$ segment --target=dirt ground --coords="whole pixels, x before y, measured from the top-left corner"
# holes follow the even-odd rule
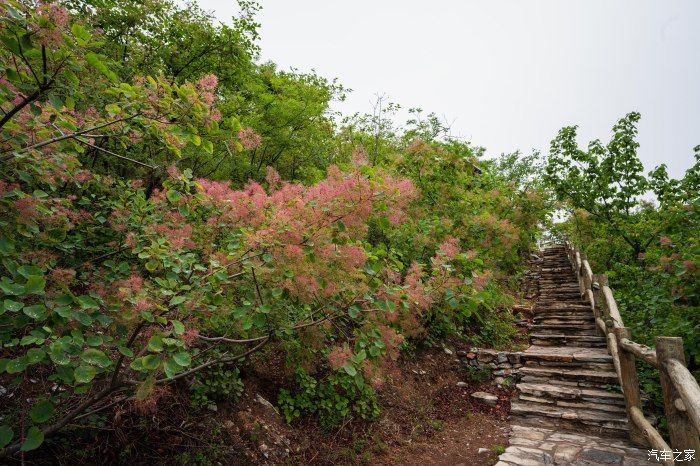
[[[51,439],[37,452],[28,453],[22,458],[23,464],[41,464],[92,465],[96,464],[161,465],[193,464],[214,465],[487,465],[496,463],[497,451],[507,444],[507,416],[514,389],[497,386],[490,382],[470,382],[455,355],[455,348],[448,353],[442,348],[420,349],[407,360],[398,359],[390,381],[378,394],[382,413],[374,422],[349,422],[334,432],[324,432],[314,419],[309,418],[287,425],[274,406],[279,388],[263,375],[248,374],[244,377],[245,389],[243,397],[236,404],[220,403],[217,412],[206,411],[192,414],[187,387],[175,387],[165,392],[152,412],[143,413],[126,403],[115,410],[73,427],[68,433]],[[490,407],[469,397],[474,391],[486,391],[499,396],[498,404]],[[270,361],[272,371],[279,371],[275,361]]]
[[[473,383],[466,380],[466,374],[454,357],[439,349],[423,351],[401,367],[401,376],[381,393],[382,415],[368,430],[359,432],[352,438],[335,439],[329,442],[319,437],[316,444],[293,455],[291,461],[300,464],[442,465],[486,465],[496,463],[498,448],[507,445],[507,416],[513,391],[489,383]],[[486,391],[500,396],[497,406],[492,407],[473,400],[470,396],[474,391]],[[466,382],[467,386],[458,386],[457,382]]]

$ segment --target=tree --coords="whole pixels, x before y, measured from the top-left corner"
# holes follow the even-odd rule
[[[552,142],[550,153],[545,170],[545,181],[553,190],[559,200],[574,209],[583,209],[598,220],[606,229],[605,233],[619,237],[629,246],[631,257],[635,260],[659,237],[659,233],[676,220],[673,216],[659,216],[647,199],[651,195],[662,201],[684,202],[683,196],[676,183],[668,180],[664,166],[658,167],[646,177],[643,172],[644,168],[637,154],[638,144],[636,140],[639,113],[631,112],[614,125],[612,138],[606,146],[598,139],[589,143],[587,150],[580,149],[576,140],[577,126],[564,127]],[[685,194],[691,193],[686,189]]]

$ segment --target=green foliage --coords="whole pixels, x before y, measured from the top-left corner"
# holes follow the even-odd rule
[[[68,0],[61,4],[9,0],[2,3],[0,104],[0,376],[31,394],[28,408],[10,402],[0,407],[0,456],[39,448],[54,422],[69,426],[81,412],[111,403],[121,391],[145,404],[158,402],[159,385],[184,379],[194,384],[193,404],[206,407],[218,399],[236,399],[242,390],[238,371],[223,369],[266,347],[294,349],[288,362],[298,374],[299,393],[282,392],[280,401],[289,420],[314,413],[326,427],[351,419],[373,419],[379,410],[373,386],[381,386],[384,363],[396,360],[403,349],[480,330],[497,343],[509,334],[498,315],[507,303],[506,277],[517,270],[521,255],[532,247],[549,209],[545,193],[523,170],[533,159],[514,154],[503,162],[481,162],[482,149],[452,138],[436,116],[414,109],[406,126],[398,129],[385,116],[398,106],[381,104],[375,113],[338,121],[329,109],[332,99],[343,99],[343,86],[310,73],[286,72],[258,61],[256,3],[242,0],[239,15],[228,25],[218,24],[195,4],[161,0]],[[303,362],[312,374],[332,372],[317,380],[300,370]],[[47,392],[28,391],[30,382],[38,387],[57,387]]]
[[[296,375],[299,388],[294,394],[285,389],[280,390],[278,403],[287,421],[291,422],[302,415],[317,415],[323,429],[330,429],[338,426],[348,419],[356,419],[369,420],[378,416],[380,411],[375,392],[364,380],[360,374],[351,375],[344,371],[335,371],[324,379],[319,380],[311,376],[302,369],[298,369]]]
[[[615,124],[610,142],[606,146],[597,140],[590,143],[586,151],[577,147],[575,127],[563,128],[552,144],[552,150],[548,161],[546,181],[569,214],[568,219],[554,228],[558,235],[566,235],[586,253],[594,271],[607,273],[625,325],[631,329],[634,340],[653,347],[657,336],[683,336],[689,369],[700,376],[700,280],[697,273],[700,260],[700,244],[697,233],[700,229],[699,193],[700,189],[700,155],[696,147],[695,163],[680,180],[669,179],[664,164],[645,174],[637,154],[636,125],[640,117],[639,113],[630,113]],[[657,372],[647,368],[641,371],[641,383],[655,405],[660,406],[660,392]]]
[[[234,402],[243,394],[244,384],[240,377],[240,373],[238,368],[230,369],[220,364],[211,367],[204,371],[197,374],[192,390],[192,404],[197,408],[209,408],[216,407],[215,401],[225,401]]]
[[[473,346],[501,349],[507,347],[512,341],[517,334],[513,315],[507,311],[497,311],[488,313],[485,318],[481,321],[479,326],[472,339]]]
[[[492,371],[487,368],[478,368],[470,366],[466,368],[466,378],[470,381],[477,383],[481,383],[491,379],[492,375]]]

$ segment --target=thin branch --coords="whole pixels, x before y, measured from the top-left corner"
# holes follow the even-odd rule
[[[196,367],[170,378],[163,378],[156,380],[156,383],[160,383],[169,382],[180,379],[216,364],[233,362],[244,358],[257,351],[270,341],[270,337],[267,337],[252,348],[240,354],[234,356],[224,357],[226,353],[222,357],[211,360]]]
[[[113,125],[121,122],[130,120],[140,115],[140,113],[122,118],[102,124],[83,130],[73,133],[65,134],[22,148],[7,156],[3,157],[3,161],[8,160],[21,153],[30,150],[35,149],[71,138],[89,133],[92,131]],[[12,150],[4,150],[5,153]]]
[[[118,154],[109,150],[93,144],[86,141],[78,137],[74,137],[74,139],[81,143],[86,145],[94,149],[115,157],[150,169],[155,170],[159,168],[158,166],[150,165],[146,163],[133,159],[129,157]]]

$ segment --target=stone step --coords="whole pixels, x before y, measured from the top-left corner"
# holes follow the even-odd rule
[[[579,286],[578,282],[573,282],[573,283],[568,280],[561,280],[550,278],[543,277],[539,279],[539,284],[541,288],[564,290],[579,291]]]
[[[533,312],[533,320],[535,321],[551,319],[556,319],[564,321],[574,320],[573,321],[579,320],[593,322],[594,322],[594,316],[590,310],[584,311],[577,310],[573,311],[554,310],[550,311],[544,311],[541,310]]]
[[[531,334],[530,340],[533,345],[542,346],[559,346],[580,347],[603,348],[607,346],[605,338],[595,335],[577,335],[555,334],[545,334],[540,333],[536,334]]]
[[[582,302],[576,303],[572,303],[566,302],[564,303],[556,302],[557,301],[544,305],[539,302],[535,304],[534,308],[535,310],[552,311],[583,311],[592,312],[591,309],[590,304]]]
[[[540,290],[540,295],[538,300],[538,304],[552,303],[556,302],[579,303],[582,301],[578,292],[573,293],[563,292],[547,292]]]
[[[550,295],[546,293],[540,292],[540,296],[537,302],[538,305],[543,306],[550,306],[554,304],[579,304],[583,302],[578,294],[562,295]]]
[[[495,466],[526,465],[611,465],[634,466],[650,466],[659,462],[649,460],[648,450],[640,446],[636,446],[625,439],[613,438],[584,434],[577,432],[570,432],[531,426],[511,425],[509,436],[509,445],[503,454],[499,456],[499,461]]]
[[[572,325],[564,323],[551,324],[538,322],[532,326],[532,331],[538,334],[557,335],[557,334],[572,335],[584,335],[591,336],[598,335],[597,331],[594,325],[590,324],[582,325]]]
[[[533,319],[532,327],[536,327],[540,326],[551,327],[574,328],[581,329],[596,328],[594,319],[593,317],[587,318],[580,317],[568,319],[564,318],[542,317],[541,318]]]
[[[550,346],[546,346],[542,347],[533,345],[522,352],[521,358],[525,361],[545,361],[565,363],[569,364],[584,363],[612,363],[612,357],[607,353],[607,349],[599,348],[560,347]]]
[[[601,389],[593,388],[583,388],[551,384],[529,383],[518,383],[517,386],[521,393],[520,397],[524,400],[530,399],[537,402],[552,404],[563,403],[562,406],[568,406],[564,403],[584,403],[590,405],[590,409],[606,410],[615,408],[618,411],[624,412],[625,406],[623,394]]]
[[[589,311],[578,311],[566,313],[557,312],[556,310],[551,312],[538,312],[533,315],[533,320],[536,322],[540,321],[545,322],[557,322],[575,324],[587,324],[593,322],[595,322],[594,317]]]
[[[538,403],[544,406],[563,408],[582,409],[590,411],[601,411],[607,413],[615,413],[626,417],[626,410],[624,403],[621,405],[605,404],[595,401],[591,402],[583,401],[552,400],[545,398],[521,394],[517,400],[532,403]]]
[[[572,363],[567,363],[552,361],[526,361],[523,366],[530,367],[569,369],[576,369],[609,372],[614,372],[614,365],[611,363],[596,363],[592,362]]]
[[[580,298],[580,292],[578,288],[564,288],[559,286],[550,288],[544,288],[540,285],[540,292],[541,298],[562,297],[567,297]]]
[[[528,401],[517,400],[511,403],[511,413],[518,423],[522,422],[539,427],[546,427],[550,426],[580,432],[594,433],[600,435],[608,435],[618,437],[626,436],[628,431],[627,419],[624,413],[569,407],[554,406]]]
[[[529,366],[525,365],[520,370],[520,374],[524,383],[553,383],[561,385],[602,388],[605,385],[610,385],[617,386],[619,383],[616,372],[612,371],[591,370],[578,368],[544,367]]]

